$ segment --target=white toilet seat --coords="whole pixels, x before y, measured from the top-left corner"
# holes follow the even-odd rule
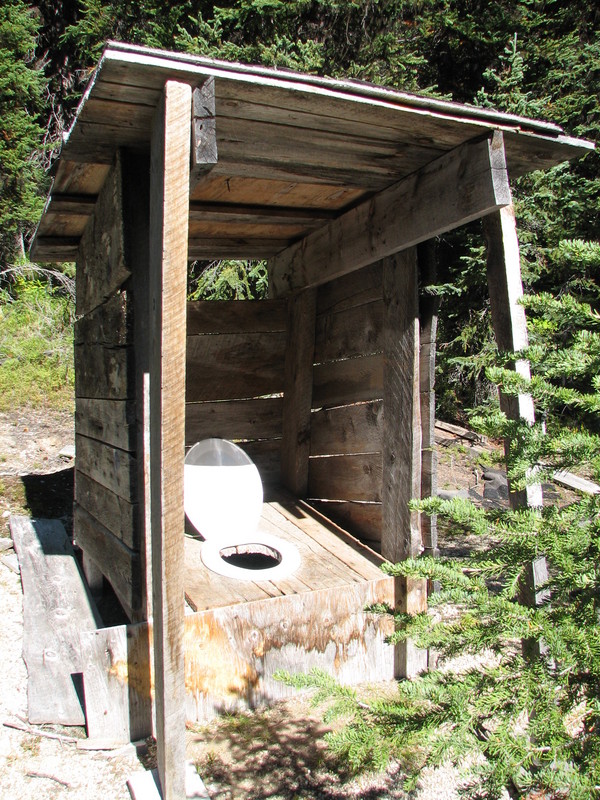
[[[188,520],[204,539],[200,557],[208,569],[225,577],[252,582],[286,578],[296,570],[300,563],[300,555],[295,545],[258,529],[263,503],[262,483],[256,466],[242,449],[230,441],[212,438],[196,443],[187,453],[184,464],[184,508]],[[242,553],[271,555],[275,565],[258,568],[240,566],[228,560],[238,547]]]

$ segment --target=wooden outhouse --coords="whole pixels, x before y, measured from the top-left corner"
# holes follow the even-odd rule
[[[274,696],[273,669],[321,666],[347,682],[391,677],[426,663],[418,652],[396,652],[384,642],[390,623],[363,610],[366,604],[379,601],[413,610],[424,608],[424,585],[385,577],[378,565],[435,550],[435,531],[408,509],[409,500],[435,491],[433,383],[435,317],[419,296],[419,281],[431,281],[430,239],[473,220],[486,217],[492,310],[503,350],[521,345],[526,335],[521,309],[518,249],[508,179],[587,152],[591,144],[565,136],[556,125],[364,85],[111,43],[103,53],[54,168],[54,184],[32,248],[36,261],[76,261],[76,466],[74,531],[90,581],[101,574],[110,582],[129,617],[123,660],[128,680],[130,735],[140,735],[149,721],[139,709],[154,694],[161,779],[177,796],[184,716],[194,719],[240,698],[252,703]],[[266,492],[262,525],[295,542],[303,557],[299,571],[285,581],[237,582],[210,574],[199,560],[200,540],[184,532],[183,461],[186,447],[209,436],[238,441],[258,466]],[[188,261],[264,258],[269,266],[268,301],[186,302]],[[109,654],[108,677],[121,676],[115,643],[97,631],[98,647]],[[152,689],[146,641],[153,630],[154,676]],[[531,415],[526,399],[512,413]]]

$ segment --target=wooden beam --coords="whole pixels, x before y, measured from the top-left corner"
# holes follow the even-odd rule
[[[275,256],[270,263],[270,286],[280,295],[324,283],[480,217],[510,203],[510,196],[502,136],[499,131],[490,136],[458,147],[346,213]]]
[[[418,300],[418,265],[416,247],[383,260],[384,333],[384,380],[383,403],[384,407],[381,552],[384,557],[395,562],[417,557],[421,551],[420,519],[418,513],[411,511],[408,504],[410,500],[421,496],[421,420],[419,367],[420,363]],[[427,583],[425,579],[397,578],[397,609],[407,613],[425,612],[427,606]],[[413,641],[407,640],[396,647],[396,674],[401,677],[412,677],[427,668],[428,652],[415,647]]]
[[[439,296],[424,293],[423,288],[436,282],[436,261],[435,242],[430,240],[421,244],[417,249],[419,273],[421,289],[419,300],[420,348],[420,408],[422,428],[421,471],[421,498],[437,495],[437,454],[435,442],[435,378],[436,344]],[[421,532],[424,554],[437,556],[437,515],[423,515],[421,519]]]
[[[421,496],[421,428],[419,387],[419,333],[416,248],[410,249],[384,260],[383,282],[384,300],[384,375],[383,398],[384,407],[382,500],[383,504],[382,555],[394,563],[420,554],[421,544],[418,515],[409,509],[408,501]]]
[[[299,208],[293,207],[227,203],[217,203],[193,201],[190,204],[190,220],[229,222],[271,223],[276,220],[278,224],[287,225],[316,225],[335,218],[336,213],[327,209]]]
[[[206,174],[211,170],[218,161],[216,130],[215,90],[215,81],[213,76],[207,78],[201,85],[193,90],[192,101],[192,167],[190,177],[190,190]]]
[[[150,505],[151,524],[157,762],[164,800],[180,800],[185,797],[184,771],[185,755],[185,707],[183,627],[184,617],[184,593],[183,572],[184,550],[183,463],[185,432],[185,382],[188,207],[190,172],[190,124],[191,88],[186,84],[167,80],[154,120],[151,151],[149,281],[150,307],[150,346],[149,357],[150,393]]]
[[[283,430],[281,471],[283,484],[298,497],[306,497],[308,480],[310,445],[311,413],[316,310],[316,289],[311,289],[291,297],[288,306],[288,328],[284,371]]]
[[[528,346],[528,341],[525,311],[519,300],[523,294],[520,267],[519,245],[513,205],[485,218],[483,223],[487,244],[487,271],[493,327],[499,351],[516,352]],[[521,602],[532,607],[539,605],[546,597],[542,588],[548,578],[546,559],[543,554],[526,566],[521,588]],[[507,396],[500,392],[500,406],[509,419],[522,419],[532,426],[535,420],[533,400],[530,394]],[[543,492],[540,484],[531,484],[518,491],[512,491],[509,482],[509,502],[513,509],[543,506]],[[539,658],[547,649],[542,639],[522,639],[522,654],[529,659]],[[521,359],[513,363],[514,370],[525,379],[530,379],[530,370],[528,361]],[[505,440],[505,453],[509,454],[510,442]]]
[[[525,311],[519,301],[523,294],[520,266],[519,246],[513,205],[511,205],[483,219],[483,224],[487,245],[487,275],[493,328],[498,347],[501,352],[515,352],[527,347],[528,341]],[[512,398],[501,394],[500,399],[501,407],[510,419],[523,419],[532,425],[535,419],[532,395],[522,394]],[[543,506],[542,485],[533,484],[518,492],[508,492],[512,508]],[[529,363],[521,359],[514,363],[514,370],[525,379],[530,379]],[[508,441],[504,448],[508,450]]]

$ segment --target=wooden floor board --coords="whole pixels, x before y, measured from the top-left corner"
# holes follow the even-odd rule
[[[277,491],[273,502],[263,503],[263,513],[257,529],[257,539],[260,543],[260,533],[267,533],[289,542],[298,548],[302,562],[293,574],[282,579],[246,581],[220,576],[206,568],[201,559],[202,541],[186,535],[186,574],[185,593],[189,604],[196,611],[262,600],[272,597],[339,588],[359,583],[379,580],[383,576],[378,567],[384,560],[317,512],[288,493]]]

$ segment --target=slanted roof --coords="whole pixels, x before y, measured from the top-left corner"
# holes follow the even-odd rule
[[[41,261],[74,261],[80,239],[118,147],[148,151],[154,112],[166,80],[179,80],[196,87],[212,76],[214,82],[218,163],[190,188],[189,259],[270,258],[350,208],[403,179],[453,149],[498,129],[503,132],[509,176],[514,177],[587,153],[594,145],[584,140],[569,138],[557,125],[493,111],[399,92],[352,81],[338,81],[284,71],[224,62],[113,42],[108,44],[85,93],[54,168],[54,183],[32,247],[32,257]]]

